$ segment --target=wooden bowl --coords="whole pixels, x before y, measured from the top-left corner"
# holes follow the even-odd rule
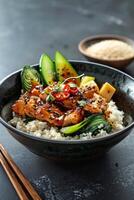
[[[94,36],[88,37],[84,39],[81,41],[80,42],[78,46],[79,51],[85,56],[87,60],[99,63],[104,64],[117,68],[122,69],[127,67],[134,59],[134,57],[129,58],[125,59],[117,59],[119,60],[115,59],[111,60],[105,59],[101,59],[90,56],[87,54],[86,50],[89,46],[94,44],[95,43],[105,40],[109,40],[114,39],[122,41],[128,44],[132,47],[134,48],[134,41],[126,37],[117,35],[98,35]]]

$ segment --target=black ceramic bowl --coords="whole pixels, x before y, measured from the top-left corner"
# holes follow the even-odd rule
[[[107,81],[112,84],[117,88],[117,92],[114,96],[114,99],[117,103],[118,107],[126,113],[124,121],[126,127],[122,130],[110,135],[104,137],[83,141],[77,140],[69,141],[62,141],[46,139],[33,136],[27,134],[27,133],[20,131],[8,124],[8,121],[12,118],[11,109],[11,105],[13,101],[19,97],[21,89],[20,72],[21,70],[13,73],[0,82],[0,121],[8,130],[13,137],[14,137],[26,147],[31,151],[36,154],[50,159],[62,161],[79,160],[83,160],[92,158],[101,155],[106,152],[112,147],[119,142],[130,133],[134,124],[134,79],[128,75],[122,72],[112,68],[100,64],[88,62],[80,61],[71,61],[71,65],[72,64],[79,74],[86,73],[84,74],[95,76],[98,84],[101,85]],[[38,65],[33,66],[38,68]]]

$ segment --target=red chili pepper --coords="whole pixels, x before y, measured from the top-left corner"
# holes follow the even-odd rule
[[[63,91],[68,93],[71,94],[75,95],[78,91],[77,85],[76,87],[72,87],[68,84],[66,84],[63,89]],[[71,81],[71,83],[72,83],[72,82]],[[73,82],[73,84],[74,84],[74,83]]]
[[[76,94],[78,92],[78,88],[76,87],[71,87],[70,90],[71,95],[72,94]]]
[[[70,86],[67,84],[66,84],[63,89],[64,92],[68,92],[68,94],[70,90]]]
[[[68,98],[70,95],[68,92],[56,92],[58,93],[53,93],[53,96],[57,99],[55,100],[62,101]]]

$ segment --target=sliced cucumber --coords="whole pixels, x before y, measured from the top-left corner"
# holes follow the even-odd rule
[[[59,81],[61,81],[61,82],[70,77],[77,77],[78,75],[74,68],[72,66],[64,56],[58,51],[56,51],[55,56],[55,61],[57,76]],[[79,85],[80,83],[80,78],[76,79],[76,84]]]
[[[47,85],[49,85],[53,84],[56,78],[56,76],[55,67],[53,62],[50,57],[46,54],[42,54],[41,58],[40,59],[40,63],[39,65],[41,74],[43,79]]]
[[[22,87],[25,91],[29,91],[31,89],[32,85],[32,83],[37,82],[41,83],[40,82],[40,75],[37,70],[27,65],[28,66],[24,66],[22,71],[21,73],[21,77]]]

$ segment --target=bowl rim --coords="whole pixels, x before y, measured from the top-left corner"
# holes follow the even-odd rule
[[[124,62],[122,61],[126,62],[132,60],[134,60],[134,56],[132,57],[131,57],[124,59],[125,58],[120,59],[116,60],[118,59],[103,59],[95,57],[88,55],[84,49],[83,50],[83,46],[89,41],[92,42],[90,41],[97,40],[101,40],[99,41],[110,39],[116,39],[122,41],[126,42],[125,43],[130,45],[133,49],[134,51],[134,40],[131,39],[125,36],[118,35],[114,34],[104,34],[100,35],[102,34],[98,35],[100,34],[86,37],[80,41],[78,45],[78,49],[80,52],[80,53],[89,58],[93,59],[97,61],[107,62],[111,63],[112,62]]]
[[[51,143],[69,144],[73,144],[88,143],[92,143],[105,141],[120,135],[127,131],[133,127],[134,127],[134,121],[126,127],[121,130],[120,130],[108,135],[84,140],[79,139],[65,140],[50,139],[42,137],[39,137],[32,135],[29,134],[14,127],[7,122],[0,116],[0,123],[4,125],[5,127],[11,131],[16,133],[17,131],[17,135],[19,133],[20,135],[26,138],[28,138],[37,141]],[[83,63],[87,64],[91,64],[96,65],[99,67],[107,68],[120,73],[126,76],[133,81],[134,81],[134,78],[126,73],[119,70],[106,65],[93,62],[86,61],[80,60],[69,60],[69,62],[74,63],[79,63],[83,64]],[[4,81],[15,74],[22,71],[22,67],[21,69],[15,71],[11,73],[4,78],[0,81],[0,87],[4,82]],[[32,67],[37,67],[40,65],[38,64],[33,64]]]

